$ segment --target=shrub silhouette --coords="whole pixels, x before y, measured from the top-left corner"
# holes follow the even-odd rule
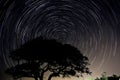
[[[110,76],[108,76],[108,80],[120,80],[120,76],[114,75]]]
[[[107,76],[106,73],[105,71],[102,75],[102,77],[94,79],[97,80],[120,80],[120,76],[114,74],[110,76]]]
[[[40,37],[29,41],[23,45],[19,48],[15,50],[13,50],[10,54],[10,58],[14,59],[13,60],[13,61],[17,61],[18,64],[17,65],[7,69],[6,72],[7,74],[12,75],[14,79],[17,79],[23,77],[32,77],[36,79],[34,80],[38,80],[38,77],[41,80],[43,80],[44,73],[50,71],[51,73],[48,78],[48,80],[51,80],[52,77],[60,76],[60,75],[64,77],[74,76],[79,77],[81,73],[82,76],[82,73],[90,73],[89,68],[86,66],[90,65],[88,63],[88,59],[87,57],[82,55],[80,51],[76,48],[68,44],[63,44],[54,40],[42,39],[44,38]]]

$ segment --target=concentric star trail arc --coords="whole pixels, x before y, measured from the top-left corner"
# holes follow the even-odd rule
[[[120,37],[119,39],[120,33],[120,9],[119,11],[120,5],[120,1],[118,0],[20,0],[22,1],[17,0],[9,1],[6,0],[6,5],[5,1],[1,0],[0,3],[5,5],[1,7],[4,11],[0,11],[1,12],[0,23],[0,62],[1,68],[5,69],[5,68],[15,64],[9,58],[8,56],[10,51],[14,49],[18,48],[23,44],[29,40],[33,39],[40,36],[43,36],[50,39],[55,39],[63,43],[66,43],[71,44],[76,47],[80,49],[80,50],[84,55],[88,56],[90,63],[91,63],[90,68],[93,73],[94,77],[100,75],[103,71],[108,73],[109,75],[113,70],[114,72],[112,73],[120,73],[120,70],[116,70],[120,65],[115,67],[111,65],[115,65],[119,63],[120,59],[118,59],[120,56],[119,54],[120,50],[120,41],[119,43]],[[114,61],[110,62],[108,62],[112,60]]]

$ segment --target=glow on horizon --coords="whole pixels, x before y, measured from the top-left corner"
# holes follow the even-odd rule
[[[88,77],[90,78],[86,77],[79,77],[81,78],[73,77],[68,77],[64,78],[60,77],[54,77],[50,80],[93,80],[95,79]],[[21,80],[34,80],[34,78],[21,78]],[[47,80],[47,78],[44,78],[44,80]]]

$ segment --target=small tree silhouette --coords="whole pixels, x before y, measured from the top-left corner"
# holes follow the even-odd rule
[[[38,77],[41,80],[43,80],[44,73],[48,71],[52,72],[51,73],[48,78],[48,80],[51,80],[52,77],[60,76],[60,75],[64,77],[74,76],[79,77],[81,73],[82,76],[82,73],[90,73],[88,66],[88,59],[87,57],[82,55],[80,51],[76,48],[68,44],[63,44],[54,40],[42,39],[44,38],[40,37],[29,41],[23,45],[18,49],[15,50],[10,53],[10,57],[14,60],[12,61],[17,61],[17,65],[13,67],[7,69],[6,72],[8,74],[12,75],[14,79],[17,79],[23,77],[32,77],[36,79],[34,80],[38,80]]]
[[[120,80],[120,76],[118,76],[114,74],[112,76],[108,76],[108,80]]]
[[[102,75],[102,77],[94,79],[97,80],[120,80],[120,76],[114,74],[111,76],[107,76],[106,73],[105,71]]]

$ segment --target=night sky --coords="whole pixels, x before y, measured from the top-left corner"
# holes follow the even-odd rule
[[[5,77],[3,71],[7,68],[15,64],[13,62],[8,56],[11,50],[18,48],[23,44],[29,40],[33,39],[40,36],[43,36],[49,39],[55,39],[63,43],[71,44],[72,45],[76,47],[85,55],[89,58],[90,66],[90,70],[92,71],[92,75],[90,76],[96,77],[100,77],[103,72],[107,72],[107,75],[110,75],[115,74],[120,75],[120,22],[120,0],[0,0],[0,75],[1,79],[0,80],[5,80],[4,77]]]

